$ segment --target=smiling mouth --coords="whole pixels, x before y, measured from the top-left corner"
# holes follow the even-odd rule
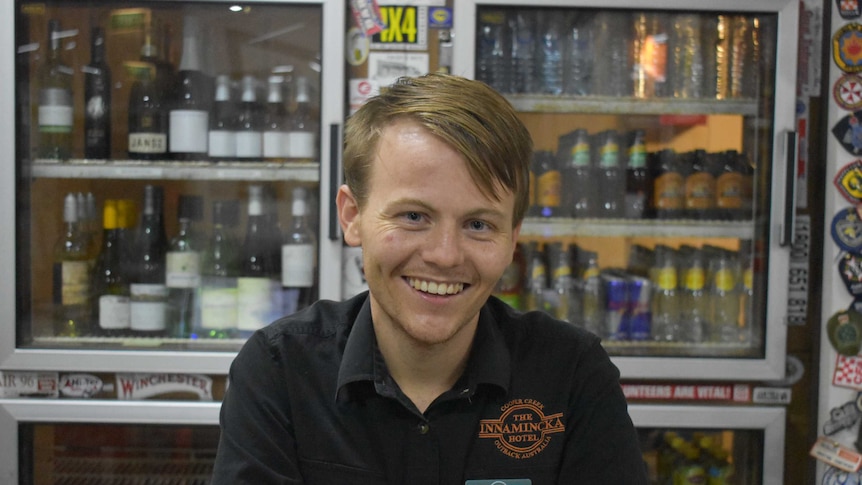
[[[414,278],[408,278],[409,284],[415,289],[422,292],[438,295],[454,295],[460,293],[464,288],[464,283],[439,283],[431,281],[421,280]]]

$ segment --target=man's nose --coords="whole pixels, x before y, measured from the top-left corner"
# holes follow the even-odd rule
[[[463,247],[463,233],[453,224],[437,224],[429,233],[424,243],[423,256],[426,262],[442,267],[451,267],[456,266],[462,263],[464,258]]]

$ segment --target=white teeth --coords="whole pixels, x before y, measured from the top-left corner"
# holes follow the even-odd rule
[[[464,287],[463,283],[457,283],[451,284],[432,282],[415,279],[410,279],[409,282],[414,289],[424,292],[440,295],[452,295],[460,293]]]

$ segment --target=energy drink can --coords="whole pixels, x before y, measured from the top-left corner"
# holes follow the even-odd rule
[[[628,310],[628,285],[625,276],[614,271],[604,271],[601,275],[606,297],[605,316],[605,333],[604,337],[610,340],[629,340],[629,335],[628,320],[626,317]]]
[[[651,297],[651,284],[648,278],[632,275],[627,279],[628,301],[628,309],[627,314],[629,335],[629,339],[633,341],[640,341],[649,340],[651,335],[651,311],[650,307]]]

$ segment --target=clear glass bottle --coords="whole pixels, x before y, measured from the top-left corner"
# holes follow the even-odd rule
[[[239,274],[239,251],[240,247],[236,232],[239,221],[239,200],[215,200],[212,205],[212,231],[202,257],[200,297],[200,317],[197,321],[193,336],[200,338],[233,338],[237,336],[237,278]]]
[[[711,341],[723,343],[739,343],[740,339],[739,327],[740,307],[740,299],[739,270],[733,255],[722,249],[711,260],[712,267],[710,272],[712,276],[711,293],[711,316],[712,320]]]
[[[298,76],[295,82],[296,89],[295,108],[291,116],[291,125],[287,135],[288,143],[288,157],[295,160],[314,160],[317,156],[317,139],[318,125],[312,114],[311,86],[308,77]]]
[[[105,59],[105,34],[103,29],[95,26],[91,31],[91,62],[83,68],[85,76],[84,86],[85,104],[84,131],[85,136],[84,149],[84,156],[88,159],[111,159],[111,93],[112,87],[110,69]]]
[[[131,264],[132,270],[130,276],[130,328],[135,336],[167,336],[167,313],[168,289],[165,283],[165,259],[167,244],[163,215],[164,196],[162,186],[146,185],[144,189],[144,200],[140,224],[136,236],[134,259]]]
[[[216,81],[213,108],[209,121],[208,142],[208,152],[211,160],[235,160],[237,156],[237,113],[236,107],[231,98],[231,78],[227,75],[218,75]]]
[[[709,297],[706,284],[706,270],[702,251],[697,248],[691,248],[685,258],[685,263],[682,273],[680,299],[680,316],[683,338],[687,342],[699,343],[707,340],[711,326],[709,320]]]
[[[295,187],[292,192],[291,223],[289,228],[285,232],[281,252],[281,283],[284,288],[283,303],[283,314],[290,314],[309,306],[314,300],[316,257],[316,238],[309,219],[308,197],[307,190],[302,187]]]
[[[652,304],[652,326],[651,330],[653,340],[661,342],[670,342],[679,341],[681,336],[679,306],[678,271],[676,267],[674,249],[659,244],[654,250],[655,260],[651,274],[654,290]]]
[[[258,102],[257,93],[257,81],[253,76],[247,75],[242,78],[241,85],[241,96],[238,108],[236,139],[237,158],[240,160],[259,161],[263,158],[263,120],[261,106]]]
[[[48,29],[45,59],[38,77],[39,84],[38,109],[38,139],[37,158],[64,160],[71,158],[72,153],[73,103],[72,92],[73,70],[63,61],[60,22],[54,18],[48,21]]]
[[[283,98],[284,76],[274,75],[268,78],[268,88],[265,109],[263,135],[263,157],[265,161],[280,162],[287,160],[288,141],[286,125],[288,118],[287,108]]]
[[[268,325],[279,316],[282,308],[281,297],[280,273],[277,269],[278,265],[273,256],[270,221],[265,213],[263,187],[259,185],[250,185],[248,189],[247,223],[245,237],[240,250],[240,266],[237,284],[238,291],[237,318],[240,336],[248,337],[255,331]]]
[[[196,295],[201,283],[201,255],[200,238],[196,226],[202,219],[202,200],[200,196],[182,194],[179,199],[177,209],[178,233],[171,239],[165,258],[165,281],[169,294],[169,334],[176,338],[186,338],[190,336],[196,315]]]
[[[94,326],[97,333],[107,336],[122,336],[128,333],[130,325],[130,302],[129,283],[123,268],[123,260],[124,254],[121,224],[121,210],[117,200],[109,199],[104,202],[103,213],[103,232],[101,249],[95,263],[93,280],[94,292]]]
[[[90,276],[91,259],[88,249],[88,240],[79,222],[77,196],[73,193],[68,193],[64,199],[63,212],[63,229],[54,249],[53,268],[54,310],[54,328],[56,336],[75,337],[85,336],[88,332],[91,319],[91,280]]]
[[[203,73],[200,49],[200,35],[199,20],[195,17],[186,15],[183,24],[183,46],[181,60],[174,87],[174,99],[169,114],[169,155],[176,160],[202,160],[208,157],[208,137],[210,102],[213,97],[209,78]]]

